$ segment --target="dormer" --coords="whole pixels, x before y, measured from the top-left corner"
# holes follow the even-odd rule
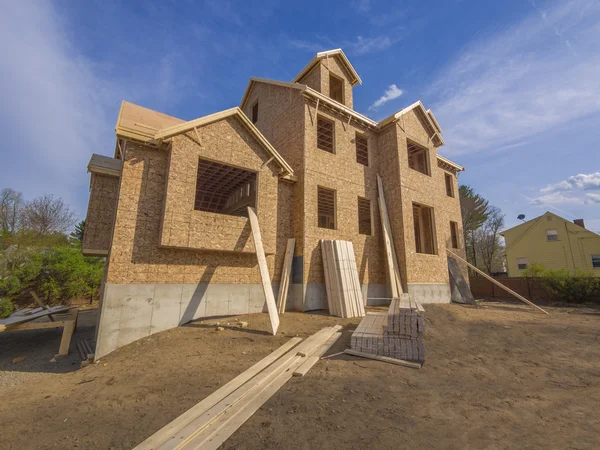
[[[302,70],[292,81],[298,83],[304,84],[313,89],[352,109],[353,108],[352,87],[362,81],[344,53],[341,49],[327,51],[318,53]]]

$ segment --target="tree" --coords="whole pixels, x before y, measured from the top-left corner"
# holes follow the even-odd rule
[[[46,194],[36,198],[26,204],[21,214],[21,223],[23,228],[34,231],[41,235],[48,235],[54,233],[65,233],[76,223],[76,216],[64,202],[61,198],[56,198],[50,194]]]
[[[502,264],[503,244],[499,233],[504,226],[504,216],[499,208],[490,205],[488,208],[486,221],[474,233],[474,242],[476,251],[486,271],[491,274],[496,271]]]
[[[75,231],[70,234],[70,237],[72,241],[76,241],[77,243],[82,244],[85,230],[86,219],[81,221],[75,227]]]
[[[19,223],[20,215],[23,204],[23,199],[21,193],[9,188],[4,188],[0,193],[0,235],[5,235],[9,233],[14,233],[17,229]]]
[[[466,250],[467,250],[467,258],[473,265],[477,266],[477,254],[475,240],[475,231],[481,227],[487,219],[488,215],[489,202],[475,192],[472,188],[466,185],[459,186],[459,194]]]

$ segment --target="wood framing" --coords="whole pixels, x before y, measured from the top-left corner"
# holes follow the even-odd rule
[[[393,244],[390,221],[389,219],[381,177],[377,174],[378,196],[378,200],[380,212],[387,265],[388,275],[392,297],[399,297],[403,292],[399,269],[395,249]]]
[[[295,243],[295,238],[290,238],[287,243],[283,266],[282,273],[279,290],[277,301],[277,305],[279,313],[281,314],[285,313],[286,307],[287,297],[289,288],[292,265],[294,253]]]

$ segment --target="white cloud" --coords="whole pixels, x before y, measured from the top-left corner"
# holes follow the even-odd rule
[[[560,192],[556,192],[548,194],[532,199],[530,203],[534,205],[547,205],[570,204],[583,204],[584,200],[578,197],[571,196],[567,196]]]
[[[600,203],[600,194],[592,193],[587,193],[586,196],[588,200],[588,203]]]
[[[594,172],[596,173],[584,174],[579,174],[568,178],[568,179],[555,184],[549,185],[539,191],[543,193],[558,191],[567,191],[575,189],[581,189],[585,190],[592,189],[600,189],[600,172]]]
[[[292,39],[289,43],[292,47],[302,50],[305,50],[317,53],[325,50],[325,46],[319,43],[310,42],[303,40]]]
[[[400,40],[397,38],[392,38],[385,36],[367,37],[359,36],[353,41],[335,41],[326,36],[316,35],[316,41],[310,41],[293,39],[288,42],[290,46],[301,50],[305,50],[317,53],[324,50],[328,50],[336,48],[343,48],[347,53],[355,55],[360,55],[371,52],[377,52],[385,50]]]
[[[351,48],[351,52],[356,55],[364,54],[370,52],[375,52],[384,50],[388,48],[395,43],[394,41],[388,37],[384,36],[380,36],[371,38],[365,38],[361,36],[358,36],[356,41],[346,45]]]
[[[365,13],[370,11],[372,5],[370,0],[355,0],[351,2],[352,7],[359,13]]]
[[[388,88],[383,95],[368,108],[370,110],[377,110],[381,106],[391,100],[395,99],[399,97],[403,94],[403,91],[393,84],[388,87]]]
[[[519,23],[499,33],[478,39],[453,58],[454,62],[441,71],[429,90],[429,95],[439,99],[434,108],[435,114],[443,125],[449,154],[456,154],[495,149],[528,139],[536,135],[556,128],[576,119],[600,113],[600,26],[600,2],[589,0],[576,0],[568,2],[555,2],[543,15],[532,9],[531,15]]]

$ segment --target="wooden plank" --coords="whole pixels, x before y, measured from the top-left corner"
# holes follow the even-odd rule
[[[469,267],[507,292],[513,295],[517,298],[525,303],[530,305],[544,313],[549,315],[549,313],[524,297],[508,288],[482,271],[459,256],[447,249],[447,253],[449,254],[458,260],[464,263]]]
[[[365,312],[366,298],[363,298],[361,285],[359,277],[357,264],[352,242],[348,241],[347,245],[348,247],[350,267],[357,295],[357,311],[359,316],[364,316]]]
[[[75,330],[77,319],[78,314],[78,310],[75,308],[70,311],[69,316],[69,320],[64,321],[64,326],[59,349],[58,356],[64,356],[68,355],[69,350],[72,337]]]
[[[360,315],[358,309],[359,298],[358,297],[359,293],[357,292],[357,288],[354,282],[354,278],[352,268],[350,256],[349,241],[339,241],[341,250],[343,255],[346,274],[346,278],[348,285],[348,300],[350,304],[352,313],[352,317],[356,317]]]
[[[215,405],[240,387],[245,383],[293,348],[303,339],[296,336],[284,344],[267,356],[211,394],[193,407],[152,435],[134,449],[138,450],[148,450],[157,448],[166,441],[173,436],[173,433],[182,428],[193,420],[202,413]]]
[[[331,283],[332,293],[332,300],[334,308],[333,315],[340,317],[346,317],[344,306],[342,299],[340,275],[335,259],[333,241],[329,240],[324,242],[327,253],[328,267],[329,265],[328,271]]]
[[[348,270],[345,252],[345,247],[342,242],[343,241],[333,241],[337,259],[342,287],[342,300],[346,313],[345,317],[355,317],[355,314],[351,297],[352,291],[348,274]]]
[[[69,311],[73,307],[67,306],[55,306],[50,308],[47,310],[43,310],[37,313],[24,316],[11,316],[8,318],[0,320],[0,332],[5,330],[5,328],[11,325],[19,324],[28,322],[43,317],[47,316],[51,314],[57,314]]]
[[[399,297],[403,292],[397,257],[393,243],[391,230],[391,226],[387,209],[385,199],[381,177],[377,173],[378,195],[378,201],[383,232],[383,235],[389,279],[392,292],[392,297]]]
[[[322,260],[324,271],[324,276],[328,306],[328,310],[330,315],[334,315],[334,312],[332,304],[332,297],[331,282],[329,276],[327,254],[325,247],[325,240],[320,240],[321,248]]]
[[[293,259],[295,244],[295,239],[293,238],[288,239],[284,260],[277,303],[278,310],[280,314],[284,313],[286,308],[286,304],[288,292]]]
[[[372,359],[392,364],[413,368],[420,369],[422,366],[422,364],[389,357],[374,355],[375,354],[366,353],[350,349],[345,349],[344,353],[364,358]]]
[[[248,211],[257,258],[264,292],[273,335],[276,335],[279,324],[279,318],[277,308],[275,301],[264,250],[257,216],[254,208],[248,206]]]
[[[197,417],[178,431],[158,448],[162,450],[173,450],[185,448],[198,448],[194,445],[187,447],[189,443],[202,433],[206,431],[210,433],[209,427],[222,416],[231,414],[231,408],[237,404],[246,402],[266,385],[289,370],[291,365],[302,360],[298,353],[306,353],[310,355],[315,351],[341,327],[326,327],[309,337],[296,348],[291,350],[283,355],[272,364],[260,372],[254,377],[209,409],[203,412]]]
[[[176,450],[191,449],[217,449],[271,397],[289,380],[296,369],[307,359],[295,355],[287,364],[287,370],[283,370],[271,379],[260,386],[241,401],[231,405],[226,414],[221,415],[211,422],[210,426],[195,434],[182,445],[178,446]],[[332,328],[321,330],[309,338],[303,343],[313,339],[312,350],[304,349],[311,356],[341,327],[337,326]]]
[[[34,299],[37,304],[42,308],[47,311],[49,310],[49,307],[43,303],[34,291],[30,291],[30,293]],[[51,314],[48,315],[48,316],[50,320],[54,322],[55,320]]]
[[[59,328],[63,327],[65,323],[62,321],[58,321],[54,322],[44,322],[38,323],[34,322],[14,325],[10,325],[5,327],[5,331],[16,331],[27,330],[46,329],[50,329]]]
[[[293,376],[304,376],[325,354],[341,336],[343,332],[337,332],[332,335],[324,344],[305,361],[293,372]]]

